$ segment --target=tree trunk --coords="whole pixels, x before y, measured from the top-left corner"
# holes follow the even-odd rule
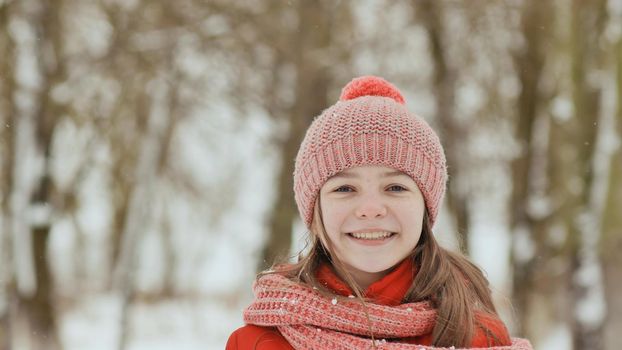
[[[330,17],[325,16],[322,6],[323,2],[299,1],[298,6],[299,29],[289,40],[295,52],[294,63],[296,70],[296,101],[291,114],[289,133],[281,145],[282,153],[281,169],[278,176],[277,198],[272,210],[268,228],[268,238],[262,253],[262,258],[257,269],[262,270],[272,265],[276,261],[288,256],[292,240],[292,225],[297,213],[293,193],[293,178],[294,162],[297,152],[306,130],[313,118],[319,114],[328,105],[327,96],[330,80],[328,67],[313,56],[308,56],[309,52],[318,52],[329,47],[331,42]]]
[[[461,243],[463,250],[468,251],[469,213],[467,196],[460,187],[458,181],[465,178],[465,169],[466,165],[464,154],[466,147],[468,130],[464,128],[454,116],[456,71],[449,64],[445,54],[446,50],[444,37],[443,14],[443,2],[427,0],[425,1],[413,1],[413,5],[416,9],[416,20],[421,22],[427,31],[434,70],[432,91],[436,99],[436,115],[435,120],[439,126],[439,135],[444,146],[448,167],[452,170],[448,181],[447,204],[451,215],[455,220]]]
[[[9,34],[8,25],[13,7],[9,4],[2,4],[0,8],[0,50],[3,56],[0,60],[0,110],[0,167],[0,193],[9,194],[13,186],[14,148],[15,138],[13,119],[15,115],[15,110],[12,97],[15,90],[14,70],[15,54],[15,44]],[[12,253],[10,206],[8,195],[1,195],[0,200],[0,332],[0,350],[9,350],[11,346],[11,305],[16,296],[13,270],[14,268]]]
[[[598,173],[599,165],[594,162],[609,163],[608,159],[596,159],[595,151],[603,151],[597,148],[597,137],[601,137],[605,131],[602,126],[604,117],[600,119],[600,96],[602,87],[595,87],[587,81],[587,76],[593,70],[602,68],[597,65],[603,54],[599,44],[605,21],[605,1],[589,2],[574,0],[571,25],[572,31],[571,45],[572,93],[575,113],[571,122],[574,129],[570,134],[571,142],[576,149],[577,159],[567,166],[568,174],[576,174],[583,177],[585,184],[574,202],[574,208],[569,208],[568,217],[564,219],[569,224],[571,236],[571,263],[572,272],[570,286],[572,301],[574,306],[572,322],[573,345],[575,349],[598,350],[603,349],[603,331],[605,307],[603,293],[602,269],[597,248],[600,232],[600,225],[602,218],[602,207],[604,199],[599,196],[599,185],[607,186],[606,175]]]
[[[24,142],[33,142],[32,154],[25,154],[26,159],[18,159],[25,162],[30,157],[41,160],[43,164],[41,171],[35,173],[32,184],[34,191],[26,190],[16,195],[31,197],[21,199],[28,203],[26,209],[28,213],[37,213],[36,220],[22,214],[12,219],[28,221],[20,223],[28,233],[32,245],[29,251],[34,264],[34,294],[19,293],[19,304],[29,323],[31,338],[35,349],[60,349],[60,342],[58,337],[56,315],[53,305],[53,283],[49,268],[47,250],[52,221],[51,214],[54,203],[54,189],[51,177],[51,148],[55,129],[59,119],[65,113],[64,108],[52,99],[52,88],[67,78],[64,67],[61,22],[60,18],[63,7],[62,1],[41,1],[39,9],[34,13],[24,12],[34,24],[35,30],[40,33],[41,44],[35,46],[42,83],[35,96],[35,109],[30,117],[31,111],[21,111],[20,117],[31,121],[20,123],[23,129],[16,131],[27,133],[20,139]],[[22,167],[22,172],[31,170]],[[34,137],[29,141],[30,136]]]
[[[602,234],[600,242],[600,247],[605,284],[604,288],[607,308],[607,320],[604,326],[604,349],[614,349],[620,346],[620,330],[622,326],[622,300],[619,296],[619,292],[622,288],[622,275],[620,271],[622,260],[622,217],[619,212],[622,207],[622,148],[621,144],[622,136],[622,39],[619,39],[615,51],[616,91],[616,107],[613,133],[617,136],[617,142],[614,146],[615,150],[611,158],[612,159],[609,176],[609,190],[604,209],[602,225]]]
[[[537,250],[537,242],[543,231],[542,223],[535,220],[528,213],[528,198],[531,186],[530,179],[531,168],[534,163],[533,145],[534,141],[533,131],[537,118],[537,112],[542,101],[538,95],[538,89],[545,54],[542,48],[543,25],[550,21],[546,16],[549,11],[548,7],[535,1],[526,1],[521,16],[521,27],[525,42],[520,52],[515,54],[515,65],[521,85],[521,90],[517,104],[518,115],[516,117],[515,136],[520,148],[519,155],[512,161],[512,185],[510,223],[514,236],[512,256],[513,272],[513,302],[517,315],[518,323],[515,333],[524,336],[530,333],[527,327],[529,323],[528,316],[531,312],[530,297],[534,287],[533,276],[538,267],[539,256],[537,251],[525,253],[522,242],[527,242],[528,247],[535,245]]]
[[[118,264],[115,270],[115,285],[121,291],[122,297],[120,338],[117,349],[123,350],[128,347],[130,332],[130,308],[136,294],[135,285],[135,275],[140,243],[149,224],[153,222],[153,208],[154,192],[157,187],[157,179],[161,165],[165,158],[164,153],[168,151],[168,140],[170,129],[174,124],[170,109],[172,101],[170,94],[175,94],[174,88],[167,77],[161,76],[150,81],[153,90],[144,93],[137,107],[137,114],[145,121],[138,132],[140,143],[137,162],[133,170],[135,182],[132,187],[129,197],[129,204],[127,216],[121,237],[122,241]]]
[[[49,263],[46,252],[49,239],[50,226],[46,225],[33,230],[33,255],[35,263],[36,283],[36,289],[34,295],[30,296],[21,297],[19,302],[25,312],[28,316],[31,338],[34,345],[32,349],[60,349],[60,342],[57,332],[57,323],[55,310],[52,306],[53,302],[53,289],[51,276],[49,268]]]

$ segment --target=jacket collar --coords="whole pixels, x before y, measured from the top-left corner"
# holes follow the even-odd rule
[[[388,274],[370,285],[364,292],[364,296],[371,299],[378,304],[393,306],[399,305],[410,287],[417,272],[411,258],[408,257],[401,262]],[[320,264],[315,275],[318,281],[337,294],[344,296],[348,296],[354,294],[350,287],[338,276],[331,265],[325,261]]]

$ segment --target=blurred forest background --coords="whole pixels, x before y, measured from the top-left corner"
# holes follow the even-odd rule
[[[538,349],[618,349],[622,344],[622,271],[622,0],[494,1],[372,0],[275,1],[227,0],[0,0],[0,349],[222,349],[230,333],[242,324],[241,311],[250,301],[253,276],[278,256],[299,250],[305,230],[298,218],[292,190],[293,159],[311,119],[337,100],[341,88],[356,75],[381,75],[403,90],[409,109],[424,117],[440,134],[448,157],[450,179],[445,203],[435,233],[448,247],[462,248],[488,273],[502,317],[514,335],[528,337]]]

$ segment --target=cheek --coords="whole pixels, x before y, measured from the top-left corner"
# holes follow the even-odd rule
[[[323,205],[322,212],[324,224],[328,234],[331,238],[335,238],[339,236],[344,223],[347,217],[348,213],[347,209],[342,206],[328,204],[325,208]]]
[[[423,218],[423,211],[417,208],[414,208],[416,209],[406,212],[402,213],[401,216],[403,219],[408,221],[410,225],[415,226],[422,226]]]
[[[410,234],[416,233],[420,233],[423,225],[423,215],[424,211],[423,207],[415,206],[407,206],[409,207],[400,208],[396,213],[403,229],[408,230]]]

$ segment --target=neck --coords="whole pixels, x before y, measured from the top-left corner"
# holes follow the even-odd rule
[[[350,266],[346,266],[347,271],[351,276],[354,280],[354,281],[361,289],[363,291],[367,290],[370,285],[390,273],[392,269],[388,269],[383,271],[377,272],[368,272],[359,270]],[[337,272],[344,281],[346,279],[338,272]]]

